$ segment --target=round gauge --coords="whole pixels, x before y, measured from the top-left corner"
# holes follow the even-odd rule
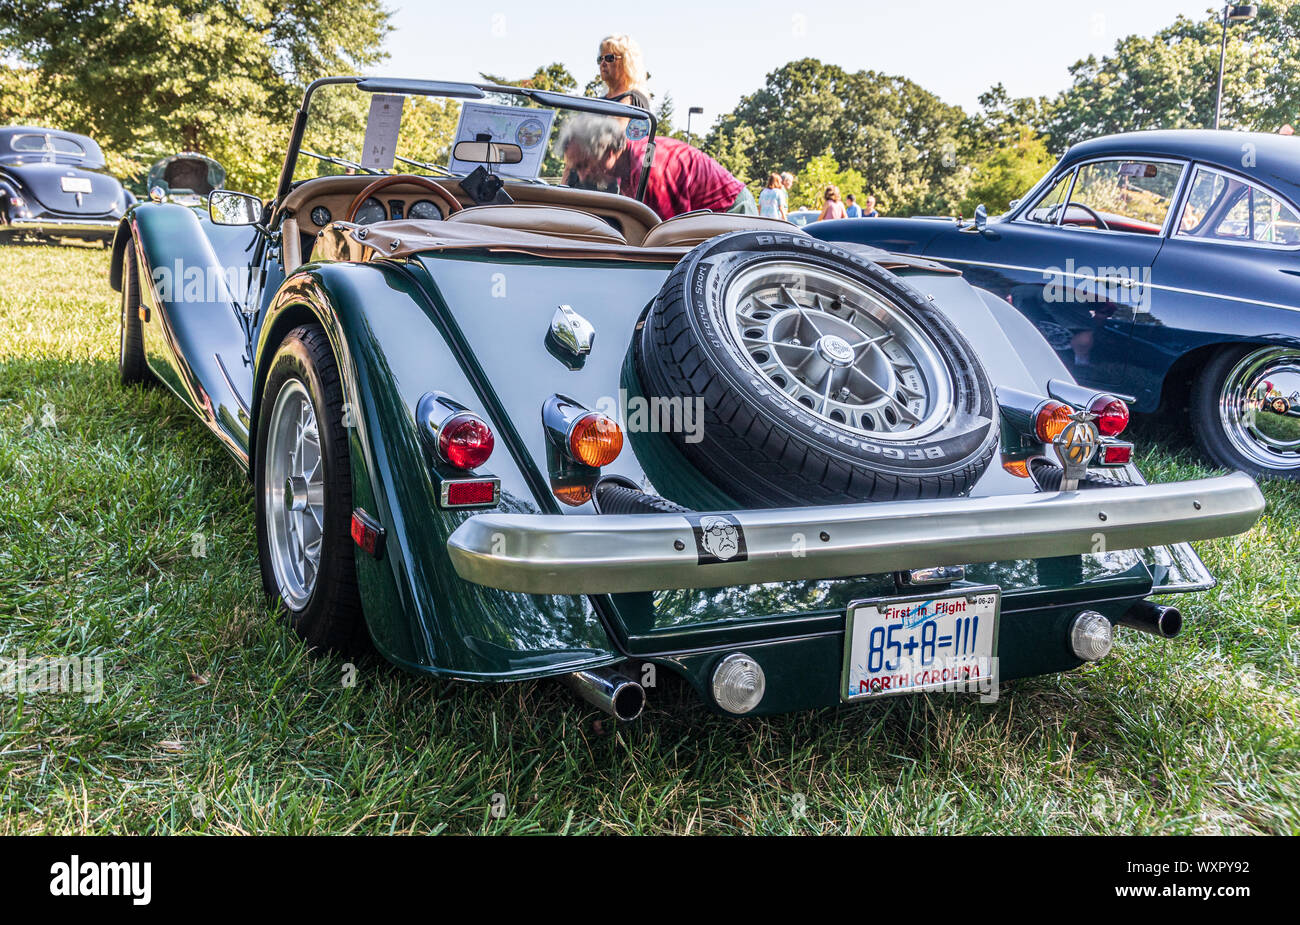
[[[370,197],[365,200],[356,213],[355,222],[363,225],[385,220],[387,216],[383,206],[377,199]]]
[[[436,204],[429,200],[419,200],[411,205],[408,211],[408,217],[413,219],[428,220],[441,220],[443,217],[441,210]]]
[[[332,219],[329,209],[323,206],[315,206],[310,213],[310,217],[313,223],[319,227],[323,227],[329,224]]]

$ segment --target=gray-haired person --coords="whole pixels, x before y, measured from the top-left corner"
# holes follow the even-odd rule
[[[654,157],[646,187],[645,202],[664,220],[690,211],[705,210],[755,215],[759,213],[753,193],[712,158],[687,143],[671,137],[656,138]],[[565,182],[571,186],[617,192],[635,197],[639,184],[648,138],[628,138],[626,120],[584,113],[571,116],[561,128],[555,146],[555,155],[563,159]]]

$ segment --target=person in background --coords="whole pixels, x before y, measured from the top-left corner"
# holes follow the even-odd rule
[[[877,201],[873,195],[868,195],[865,200],[865,207],[863,210],[863,217],[872,218],[879,217],[880,214],[876,207]]]
[[[647,183],[644,201],[664,220],[691,211],[704,210],[755,215],[759,212],[754,196],[743,183],[705,153],[678,139],[665,136],[655,139],[655,152]],[[648,138],[627,139],[623,120],[590,114],[576,114],[567,119],[560,130],[554,149],[555,157],[563,159],[566,183],[571,186],[616,192],[635,198],[638,190]]]
[[[774,172],[769,175],[767,186],[761,192],[758,200],[759,212],[761,216],[772,218],[785,219],[788,213],[788,202],[781,174]]]
[[[819,220],[825,220],[838,219],[846,217],[845,207],[840,200],[840,193],[838,187],[832,184],[827,186],[824,193],[824,207],[819,216]]]
[[[788,172],[783,172],[781,175],[782,183],[786,196],[786,207],[788,213],[788,197],[794,181],[794,177],[792,173]]]
[[[863,212],[861,207],[857,205],[854,193],[846,195],[846,203],[845,210],[847,218],[858,218],[862,216]]]
[[[646,75],[641,51],[638,44],[630,36],[623,34],[613,34],[601,40],[597,59],[601,79],[606,87],[605,98],[650,110],[650,99],[645,89]]]

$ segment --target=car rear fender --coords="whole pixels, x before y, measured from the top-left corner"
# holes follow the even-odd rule
[[[434,470],[416,423],[416,409],[423,395],[440,390],[488,421],[497,437],[497,448],[482,470],[501,478],[501,511],[541,512],[525,474],[510,451],[506,425],[476,391],[421,290],[398,265],[375,263],[309,264],[287,278],[271,303],[257,340],[252,427],[253,435],[271,362],[284,336],[298,324],[319,324],[326,332],[339,367],[350,448],[353,503],[380,523],[386,532],[379,558],[357,550],[357,573],[366,619],[376,645],[387,658],[417,670],[472,680],[514,679],[553,674],[612,663],[618,658],[589,600],[581,595],[534,596],[486,589],[461,581],[450,561],[446,541],[470,514],[440,508]]]

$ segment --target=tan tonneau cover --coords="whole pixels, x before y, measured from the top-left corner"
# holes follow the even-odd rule
[[[675,263],[691,250],[690,246],[650,247],[579,240],[508,228],[469,223],[411,220],[397,220],[361,225],[335,221],[322,230],[312,251],[312,260],[363,262],[379,258],[405,258],[421,253],[478,250],[561,259],[604,259],[634,262]],[[931,271],[951,273],[957,272],[929,260],[880,252],[865,253],[869,248],[847,247],[887,268],[915,267]],[[807,239],[802,231],[793,228],[787,234]]]

